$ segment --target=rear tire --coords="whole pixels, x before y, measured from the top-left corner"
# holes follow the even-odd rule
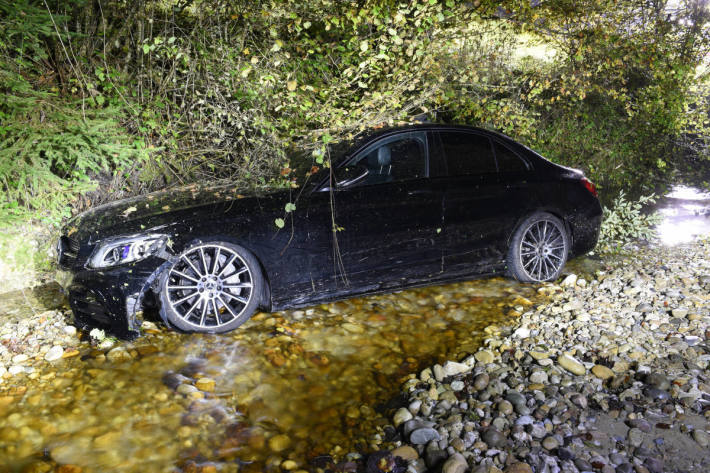
[[[568,234],[562,221],[553,215],[545,212],[537,212],[524,220],[513,234],[507,256],[507,267],[510,275],[521,282],[540,282],[554,280],[558,278],[567,260],[570,244]]]
[[[259,306],[264,290],[264,280],[259,263],[253,254],[241,246],[225,242],[206,242],[191,247],[182,252],[173,264],[161,276],[159,291],[161,317],[180,331],[206,333],[223,333],[236,329],[250,318]]]

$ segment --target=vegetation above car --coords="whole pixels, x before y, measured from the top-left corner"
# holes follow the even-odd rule
[[[329,166],[329,142],[349,138],[363,130],[410,120],[422,114],[442,122],[474,124],[501,131],[560,163],[583,168],[593,180],[606,187],[650,178],[669,170],[683,155],[707,156],[707,77],[701,67],[709,45],[707,4],[701,1],[640,3],[635,1],[552,2],[416,0],[406,2],[317,0],[139,2],[102,2],[99,9],[84,0],[55,3],[36,0],[0,1],[0,187],[0,225],[33,217],[55,224],[72,212],[122,197],[186,183],[230,180],[240,187],[292,187],[296,169]],[[290,160],[286,149],[300,148],[303,163]]]

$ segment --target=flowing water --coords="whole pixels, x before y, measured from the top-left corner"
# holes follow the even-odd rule
[[[0,387],[0,471],[45,472],[54,469],[65,472],[184,472],[312,470],[332,459],[348,460],[348,453],[377,450],[393,433],[386,428],[402,384],[410,374],[434,362],[460,358],[478,348],[484,338],[513,323],[515,318],[532,303],[539,302],[538,287],[500,278],[482,280],[399,292],[317,306],[309,309],[257,315],[235,332],[217,336],[184,335],[155,329],[133,343],[118,343],[128,351],[123,361],[106,360],[107,349],[100,350],[85,341],[78,345],[79,355],[50,364],[38,361],[35,373],[6,376]],[[691,188],[677,187],[658,205],[665,218],[658,231],[665,244],[680,243],[699,234],[710,234],[710,196]],[[68,310],[56,286],[45,286],[38,290],[0,295],[0,323],[50,309]],[[594,259],[582,258],[570,263],[570,271],[589,274],[600,266]]]
[[[107,361],[104,352],[83,343],[79,355],[38,369],[34,380],[22,374],[7,379],[0,387],[0,395],[14,396],[14,402],[0,408],[0,464],[17,470],[48,458],[60,464],[78,465],[85,471],[173,471],[176,465],[187,471],[238,471],[276,470],[286,458],[295,462],[286,466],[310,469],[308,460],[328,455],[343,459],[348,452],[372,450],[387,439],[388,405],[408,375],[433,362],[455,359],[475,350],[485,336],[496,331],[490,324],[506,325],[537,297],[536,287],[500,278],[495,278],[338,302],[302,310],[256,315],[239,330],[220,336],[183,335],[159,330],[125,346],[133,358],[122,362]],[[19,316],[31,306],[38,311],[61,303],[61,297],[48,287],[42,291],[44,300],[31,299],[20,293],[3,295],[3,312]]]

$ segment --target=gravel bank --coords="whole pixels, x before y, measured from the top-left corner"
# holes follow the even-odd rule
[[[644,473],[710,471],[710,261],[710,242],[705,241],[682,247],[641,249],[632,256],[615,260],[589,282],[570,274],[560,285],[543,286],[540,290],[552,294],[548,303],[525,311],[514,328],[489,327],[489,332],[499,335],[487,339],[482,349],[460,362],[452,361],[426,369],[403,385],[408,402],[393,415],[395,450],[376,464],[393,470],[491,473],[562,472]]]

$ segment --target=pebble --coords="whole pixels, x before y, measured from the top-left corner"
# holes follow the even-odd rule
[[[413,418],[412,413],[406,408],[399,408],[395,413],[393,417],[393,423],[395,427],[397,427],[407,421]]]
[[[268,439],[268,446],[270,450],[274,452],[279,453],[289,448],[291,444],[291,439],[287,435],[283,434],[278,434]]]
[[[409,439],[412,444],[417,445],[422,445],[426,444],[432,440],[439,440],[440,437],[437,431],[432,428],[423,427],[415,430],[411,432]]]
[[[506,437],[500,432],[494,428],[489,428],[482,436],[483,441],[490,447],[500,447],[506,443]]]
[[[574,374],[579,375],[583,375],[586,373],[586,369],[584,365],[579,361],[573,357],[566,354],[558,356],[557,360],[558,364],[568,371]]]
[[[706,431],[699,429],[695,429],[693,432],[693,438],[701,447],[706,448],[710,445],[710,435]]]
[[[543,440],[542,445],[547,450],[551,451],[555,449],[559,446],[559,443],[557,439],[553,436],[548,436]]]
[[[598,378],[605,380],[609,379],[614,377],[614,372],[609,368],[603,365],[596,364],[592,369],[592,373]]]
[[[399,457],[405,460],[411,461],[419,458],[419,455],[415,449],[407,445],[402,446],[398,447],[391,452],[393,456]]]
[[[467,470],[468,466],[465,458],[459,453],[455,453],[455,454],[449,457],[444,463],[442,467],[442,473],[463,473]]]
[[[483,364],[487,364],[492,363],[495,359],[495,357],[491,351],[487,350],[480,350],[474,355],[476,360],[481,363]]]
[[[514,463],[508,466],[504,471],[504,473],[533,473],[533,470],[529,464],[521,462],[517,462],[519,463]]]
[[[63,357],[64,351],[63,347],[58,345],[54,345],[53,347],[48,350],[44,357],[45,360],[50,362],[55,361]]]
[[[115,363],[121,363],[129,361],[133,358],[125,347],[120,346],[110,350],[106,355],[106,357],[110,362]]]
[[[195,387],[201,391],[210,392],[214,392],[216,385],[216,381],[213,379],[204,377],[199,379],[195,383]]]

